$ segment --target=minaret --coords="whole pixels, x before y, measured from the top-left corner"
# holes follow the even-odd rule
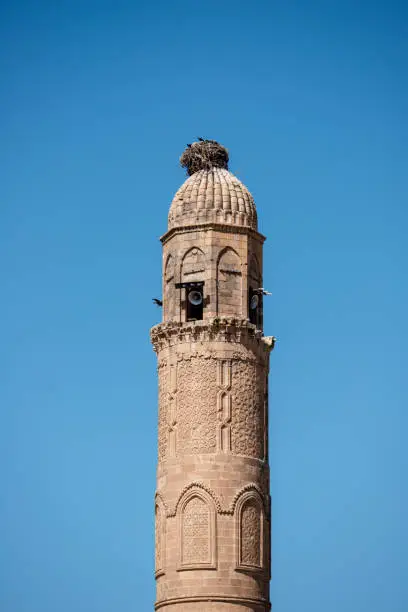
[[[151,329],[151,339],[158,358],[159,404],[157,489],[155,507],[155,534],[157,591],[155,609],[165,612],[262,612],[270,609],[269,597],[271,517],[268,456],[268,385],[269,356],[275,338],[263,336],[262,297],[262,249],[265,238],[257,230],[257,216],[253,198],[246,188],[228,169],[228,151],[213,140],[200,141],[188,146],[180,160],[190,176],[176,193],[169,211],[168,230],[161,239],[163,247],[163,321]]]

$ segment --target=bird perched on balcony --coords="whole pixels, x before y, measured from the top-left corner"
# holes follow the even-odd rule
[[[161,300],[157,298],[152,298],[152,300],[157,306],[161,307],[163,304],[162,300]]]
[[[273,295],[271,294],[273,293],[269,292],[263,288],[259,288],[255,290],[255,292],[263,295]]]

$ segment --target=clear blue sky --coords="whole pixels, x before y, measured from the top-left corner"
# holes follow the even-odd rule
[[[270,435],[273,503],[273,612],[404,612],[408,611],[407,372],[407,327],[408,4],[402,0],[182,1],[2,1],[0,9],[1,109],[0,188],[1,347],[0,352],[0,609],[4,612],[146,612],[153,610],[153,504],[156,458],[156,362],[147,333],[161,315],[150,299],[161,294],[161,235],[165,230],[170,198],[185,178],[177,160],[186,143],[198,136],[217,139],[230,149],[231,168],[256,196],[261,231],[266,234],[264,284],[274,295],[266,301],[265,331],[280,339],[271,361]]]

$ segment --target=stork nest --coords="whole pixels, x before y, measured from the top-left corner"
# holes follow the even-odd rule
[[[214,140],[209,140],[199,139],[199,141],[191,144],[188,144],[186,149],[180,157],[180,165],[186,169],[189,176],[201,170],[209,170],[214,167],[224,168],[224,169],[228,170],[228,164],[229,158],[227,149]]]

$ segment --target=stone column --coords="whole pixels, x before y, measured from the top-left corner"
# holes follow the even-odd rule
[[[267,377],[270,345],[255,327],[246,321],[228,318],[188,323],[169,322],[153,327],[151,334],[153,345],[158,357],[159,387],[159,456],[156,501],[156,567],[157,593],[156,608],[167,612],[246,611],[263,612],[269,609],[270,549],[270,503],[265,424],[267,420]]]

